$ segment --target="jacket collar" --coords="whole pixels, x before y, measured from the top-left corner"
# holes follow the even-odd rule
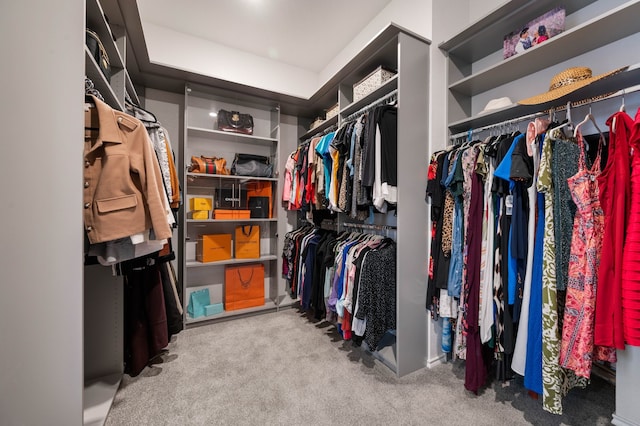
[[[123,143],[122,135],[118,126],[118,121],[114,110],[108,105],[91,94],[93,101],[96,106],[98,113],[99,131],[96,143],[91,147],[90,152],[94,151],[99,148],[101,148],[104,142],[115,143]]]

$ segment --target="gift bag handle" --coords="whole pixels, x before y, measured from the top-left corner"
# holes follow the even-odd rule
[[[245,289],[249,288],[254,274],[254,268],[251,268],[251,275],[247,281],[243,280],[242,278],[240,269],[237,270],[238,277],[241,284],[244,289]]]
[[[242,225],[242,232],[245,237],[250,237],[253,229],[253,225]],[[245,230],[245,227],[249,227],[249,231],[248,234]]]

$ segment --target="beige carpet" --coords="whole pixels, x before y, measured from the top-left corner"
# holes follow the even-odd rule
[[[296,309],[282,311],[185,330],[173,339],[168,351],[157,364],[147,368],[136,378],[125,376],[107,421],[107,425],[344,425],[575,425],[609,425],[614,408],[614,387],[596,377],[587,390],[573,390],[564,400],[565,413],[560,417],[544,412],[540,401],[531,399],[518,378],[506,384],[493,382],[476,397],[463,389],[464,366],[460,361],[418,371],[399,379],[386,367],[339,337],[334,328],[326,323],[312,323]]]

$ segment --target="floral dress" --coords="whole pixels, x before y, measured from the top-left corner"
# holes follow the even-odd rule
[[[574,372],[578,377],[590,378],[594,346],[594,328],[597,279],[604,227],[604,215],[600,203],[597,177],[600,173],[600,162],[603,139],[599,140],[597,157],[590,169],[586,164],[583,136],[578,133],[578,143],[580,147],[579,169],[576,174],[567,180],[577,209],[574,222],[564,318],[560,359],[561,366]],[[595,357],[607,361],[615,361],[615,352],[612,348],[596,347]]]

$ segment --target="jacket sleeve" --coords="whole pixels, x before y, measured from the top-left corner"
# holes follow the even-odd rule
[[[138,173],[140,181],[140,188],[145,198],[145,207],[150,218],[156,240],[171,238],[172,234],[167,219],[167,215],[162,194],[164,190],[161,179],[161,173],[151,141],[143,126],[141,125],[139,134],[135,136],[141,139],[139,148],[141,154],[138,161],[132,161],[133,171]]]

